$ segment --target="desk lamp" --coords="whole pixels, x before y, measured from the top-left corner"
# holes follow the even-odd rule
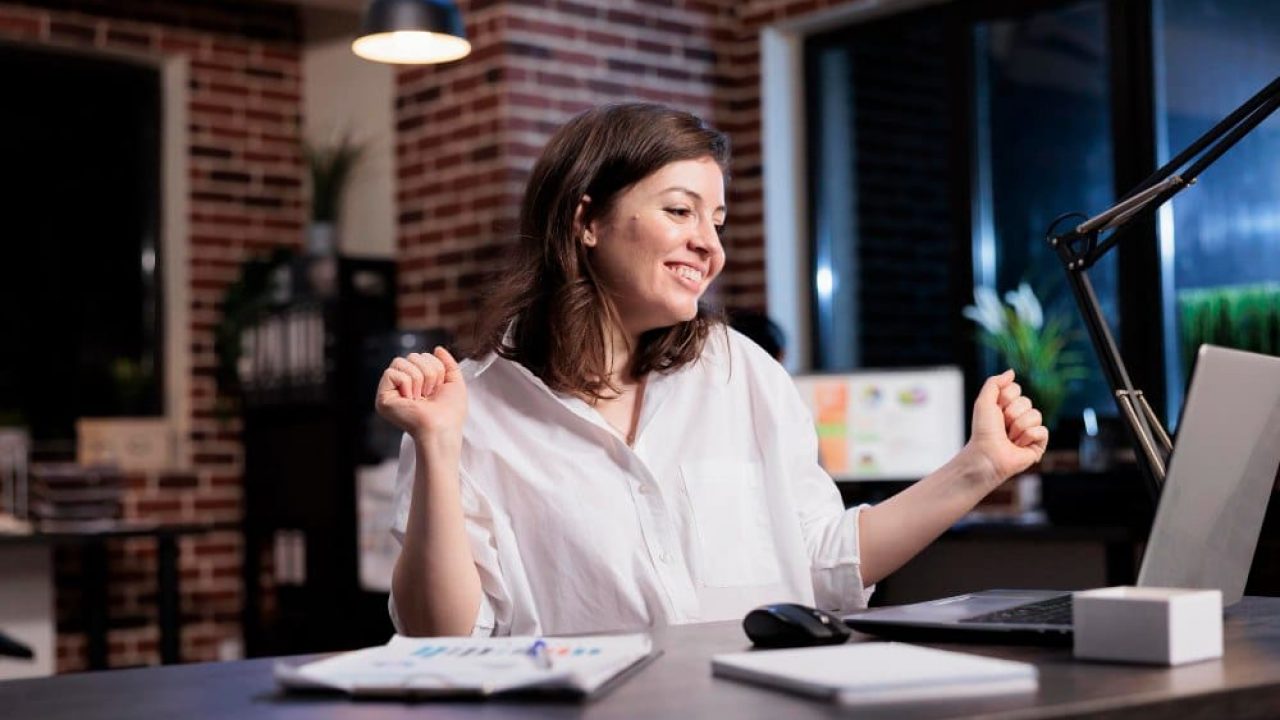
[[[1086,272],[1118,242],[1117,231],[1137,216],[1151,212],[1190,184],[1208,167],[1280,106],[1280,81],[1278,77],[1132,190],[1115,205],[1091,218],[1079,213],[1067,213],[1054,219],[1048,229],[1046,239],[1064,266],[1070,288],[1084,320],[1093,347],[1098,356],[1133,445],[1149,491],[1154,499],[1159,497],[1172,447],[1172,440],[1141,391],[1134,388]],[[1057,227],[1076,217],[1083,220],[1065,233],[1057,234]],[[1195,161],[1181,173],[1176,172],[1197,156]],[[1111,233],[1100,241],[1102,232]]]

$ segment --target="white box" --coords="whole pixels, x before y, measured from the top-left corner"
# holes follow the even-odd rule
[[[1074,654],[1077,658],[1174,665],[1221,657],[1223,652],[1222,595],[1218,590],[1136,587],[1121,586],[1073,593]]]

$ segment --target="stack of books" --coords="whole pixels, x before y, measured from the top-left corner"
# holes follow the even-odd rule
[[[29,506],[40,530],[46,532],[85,532],[109,529],[119,523],[122,513],[121,497],[124,483],[122,473],[113,466],[85,466],[69,463],[40,463],[31,465]]]

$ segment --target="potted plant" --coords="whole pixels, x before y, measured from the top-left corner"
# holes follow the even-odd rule
[[[1067,348],[1074,338],[1068,317],[1062,313],[1051,313],[1047,318],[1039,300],[1029,285],[1024,282],[1014,291],[1006,292],[1003,304],[994,289],[978,286],[974,291],[975,304],[965,307],[962,314],[979,325],[979,341],[996,351],[1005,365],[1015,371],[1019,383],[1041,413],[1045,427],[1053,429],[1056,425],[1069,389],[1076,382],[1086,377],[1086,369],[1079,354]]]
[[[336,142],[327,146],[304,144],[303,153],[308,166],[311,190],[311,221],[308,229],[307,252],[311,255],[324,255],[336,252],[338,244],[336,234],[344,193],[364,150],[363,146],[352,141],[349,135],[344,135]]]

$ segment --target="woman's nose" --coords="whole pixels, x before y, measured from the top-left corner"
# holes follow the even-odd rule
[[[713,254],[719,252],[721,248],[720,237],[714,222],[709,220],[700,223],[691,235],[690,246],[694,249],[706,254]]]

